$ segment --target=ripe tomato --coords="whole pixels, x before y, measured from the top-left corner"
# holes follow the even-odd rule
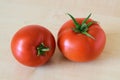
[[[63,55],[68,59],[72,61],[81,62],[90,61],[94,59],[100,55],[104,48],[106,41],[106,36],[103,30],[98,23],[88,18],[92,15],[91,14],[86,18],[74,18],[72,15],[68,14],[72,19],[73,20],[70,20],[63,24],[63,25],[59,31],[58,34],[58,46]]]
[[[18,31],[16,33],[12,39],[11,44],[11,46],[12,52],[15,58],[21,63],[27,66],[39,66],[45,64],[52,56],[54,52],[56,44],[55,46],[55,40],[53,36],[50,31],[43,27],[39,25],[28,25],[22,28]]]

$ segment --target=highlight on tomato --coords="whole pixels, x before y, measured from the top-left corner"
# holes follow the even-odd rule
[[[84,62],[93,60],[97,58],[102,52],[105,46],[106,40],[106,36],[104,31],[99,24],[95,21],[91,19],[90,18],[91,14],[86,18],[75,18],[70,14],[68,12],[68,14],[71,19],[71,20],[68,21],[63,24],[58,33],[58,38],[57,43],[59,48],[61,52],[64,56],[65,57],[68,59],[72,61],[79,62]]]
[[[33,67],[40,66],[48,62],[54,53],[56,45],[55,46],[55,41],[54,37],[50,31],[44,27],[39,25],[28,25],[26,26],[25,26],[16,32],[11,41],[11,48],[13,55],[16,59],[18,61],[22,64],[24,65]]]

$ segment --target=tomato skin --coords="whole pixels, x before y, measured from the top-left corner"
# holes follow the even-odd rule
[[[58,34],[58,39],[57,43],[60,50],[64,56],[68,59],[72,61],[79,62],[83,62],[90,61],[96,58],[100,55],[104,48],[106,41],[106,37],[105,33],[102,28],[101,28],[99,24],[96,23],[90,26],[88,32],[90,34],[95,38],[95,40],[81,33],[78,33],[74,32],[72,28],[76,27],[75,26],[72,20],[70,20],[65,23],[63,25],[59,31]],[[75,18],[78,23],[81,24],[84,19],[85,18]],[[87,23],[94,20],[92,20],[92,19],[88,19]]]
[[[39,66],[45,64],[52,56],[55,50],[56,44],[55,46],[55,41],[54,37],[50,31],[43,27],[39,25],[28,25],[22,28],[18,31],[15,34],[12,39],[11,44],[11,49],[14,57],[21,63],[27,66],[32,66],[30,67]],[[37,50],[36,48],[41,44],[39,43],[44,43],[45,45],[46,46],[50,48],[51,49],[47,52],[45,52],[45,55],[43,55],[37,56]]]

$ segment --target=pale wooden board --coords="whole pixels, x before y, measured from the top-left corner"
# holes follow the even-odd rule
[[[0,80],[120,80],[120,46],[119,48],[120,42],[120,0],[0,0]],[[50,61],[45,65],[40,67],[34,68],[24,66],[18,63],[12,55],[10,47],[10,42],[15,32],[23,26],[29,24],[38,24],[46,27],[47,28],[54,34],[55,38],[57,38],[57,33],[59,29],[63,23],[70,19],[70,18],[64,14],[68,12],[71,13],[73,16],[78,17],[85,17],[90,13],[92,13],[91,19],[92,18],[98,21],[103,29],[105,30],[107,38],[107,42],[104,50],[101,56],[95,60],[90,62],[82,63],[77,63],[66,60],[61,54],[57,47],[55,53],[54,55]]]

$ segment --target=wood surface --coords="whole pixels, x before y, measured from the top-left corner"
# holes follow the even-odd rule
[[[120,80],[120,0],[0,0],[0,80]],[[28,67],[22,65],[16,61],[11,52],[10,43],[12,38],[16,31],[23,27],[24,26],[30,24],[38,24],[44,26],[51,31],[54,35],[57,42],[57,35],[58,31],[63,23],[70,19],[65,13],[70,13],[75,17],[86,17],[90,12],[93,15],[90,17],[99,22],[99,23],[106,33],[107,39],[106,45],[103,52],[102,53],[96,60],[89,62],[84,63],[80,63],[72,62],[64,58],[61,54],[58,48],[56,48],[55,54],[47,64],[36,68]]]

